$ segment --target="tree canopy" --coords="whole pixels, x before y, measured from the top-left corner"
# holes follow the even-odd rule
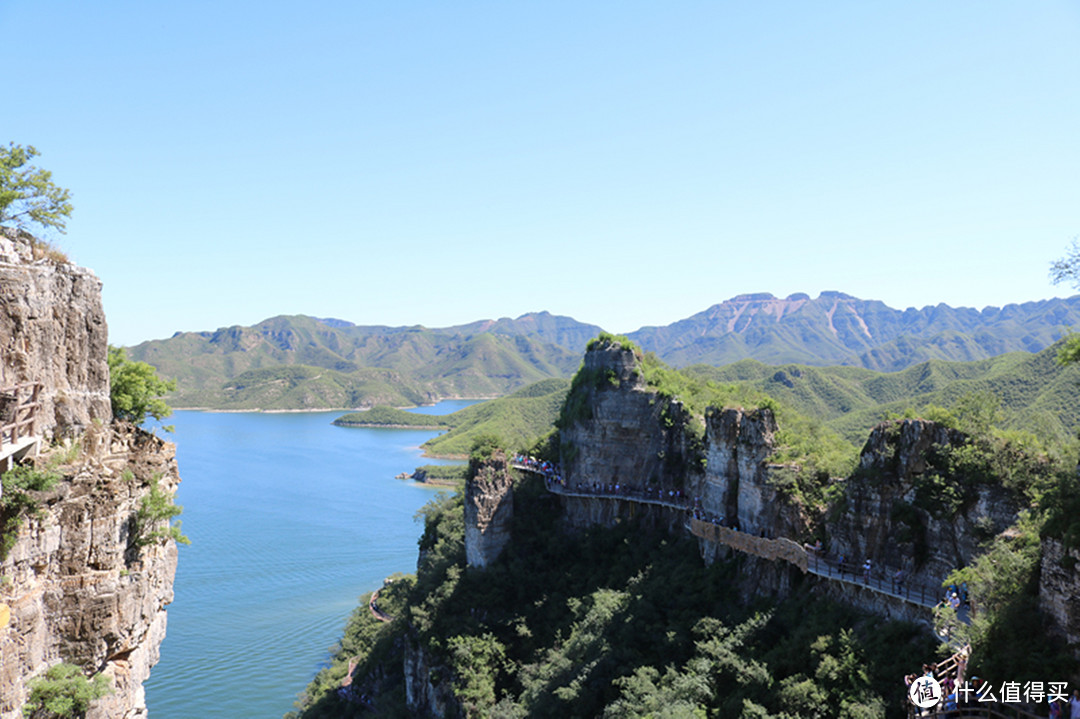
[[[1054,284],[1067,282],[1080,291],[1080,241],[1074,239],[1065,256],[1056,260],[1051,263],[1050,276]],[[1080,362],[1080,335],[1074,334],[1068,338],[1059,353],[1058,358],[1062,364],[1069,364]]]
[[[129,360],[124,349],[110,346],[108,350],[108,363],[110,371],[111,388],[110,395],[114,418],[129,421],[137,425],[142,424],[148,415],[160,420],[170,415],[172,411],[162,396],[176,389],[176,381],[159,378],[154,367],[144,362],[137,362]]]
[[[0,224],[24,229],[31,224],[54,228],[62,233],[66,232],[66,222],[73,209],[70,199],[70,191],[54,184],[51,179],[51,172],[27,163],[40,153],[32,146],[21,146],[12,142],[6,147],[0,145]]]

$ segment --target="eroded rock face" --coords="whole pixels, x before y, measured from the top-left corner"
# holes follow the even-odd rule
[[[616,347],[589,350],[584,357],[584,368],[592,380],[581,388],[584,411],[572,424],[561,431],[562,467],[569,490],[613,486],[690,493],[703,481],[704,469],[694,447],[695,439],[688,430],[689,415],[681,403],[660,396],[644,383],[634,352]],[[580,527],[598,523],[609,524],[635,516],[656,514],[649,519],[678,526],[682,516],[672,511],[631,502],[564,497],[569,525]]]
[[[1042,542],[1041,572],[1039,594],[1039,607],[1051,620],[1053,630],[1075,648],[1073,653],[1080,653],[1080,549],[1066,550],[1060,539],[1046,538]]]
[[[113,694],[92,704],[89,719],[124,719],[146,715],[142,684],[156,661],[166,625],[165,606],[170,602],[178,552],[174,541],[161,539],[137,546],[133,517],[155,481],[165,492],[174,492],[179,481],[173,445],[129,426],[111,425],[106,325],[101,302],[101,282],[88,270],[43,256],[29,236],[4,229],[0,234],[0,386],[41,382],[35,435],[50,439],[78,440],[80,451],[61,468],[65,478],[52,490],[37,496],[42,513],[22,521],[16,543],[0,565],[0,602],[10,607],[10,623],[0,629],[0,719],[17,719],[28,694],[28,682],[62,660],[77,664],[87,673],[103,672],[112,679]]]
[[[473,476],[467,480],[465,487],[464,511],[465,521],[465,547],[468,566],[484,568],[497,558],[510,538],[513,515],[513,480],[505,454],[498,450],[492,457],[478,466]]]
[[[778,428],[772,411],[767,408],[751,411],[729,409],[709,410],[706,417],[705,447],[707,462],[703,484],[698,492],[704,511],[711,515],[724,517],[729,525],[737,525],[742,531],[757,534],[764,530],[769,536],[799,537],[805,530],[805,522],[800,511],[779,488],[778,476],[787,473],[796,474],[799,468],[768,463],[776,448],[775,434]]]
[[[26,382],[40,382],[45,386],[39,398],[37,433],[51,438],[54,433],[77,436],[95,419],[107,423],[111,420],[107,358],[107,327],[101,301],[101,282],[91,271],[71,264],[58,264],[48,258],[36,259],[29,236],[6,228],[0,234],[0,386],[9,386]]]
[[[453,696],[450,680],[451,672],[445,667],[433,663],[424,647],[416,643],[410,638],[405,643],[403,664],[405,680],[406,702],[410,710],[417,716],[442,718],[447,715],[448,707],[457,707],[456,701]],[[441,676],[441,680],[436,681],[436,675]]]
[[[0,632],[0,719],[17,719],[27,696],[27,682],[61,660],[80,665],[88,672],[101,671],[112,678],[114,694],[94,703],[88,717],[92,719],[145,716],[142,684],[158,659],[158,649],[166,630],[166,605],[172,601],[177,552],[175,541],[155,541],[142,548],[135,545],[133,516],[155,480],[164,491],[174,492],[179,481],[172,444],[130,427],[117,434],[109,430],[100,454],[82,455],[55,490],[40,495],[41,516],[24,519],[17,542],[0,567],[0,573],[7,579],[0,593],[0,600],[11,606],[11,624]]]
[[[909,419],[881,424],[873,430],[860,456],[859,470],[846,481],[842,511],[836,512],[828,525],[831,552],[844,555],[856,565],[868,557],[879,566],[903,568],[917,584],[940,583],[952,569],[966,566],[979,552],[979,543],[1003,531],[1015,521],[1020,507],[1018,498],[998,484],[976,486],[973,500],[954,515],[932,511],[916,502],[919,482],[930,469],[929,462],[936,448],[961,445],[967,441],[963,434],[926,420]]]

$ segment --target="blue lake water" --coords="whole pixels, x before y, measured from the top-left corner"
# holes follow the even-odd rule
[[[212,413],[180,411],[171,416],[182,482],[176,499],[183,507],[183,530],[193,544],[181,547],[173,604],[168,608],[168,629],[159,661],[146,685],[148,710],[152,719],[281,718],[327,658],[360,594],[380,587],[383,578],[397,571],[414,572],[420,528],[414,513],[434,496],[435,489],[393,478],[422,464],[442,462],[422,457],[418,446],[437,432],[393,429],[335,427],[329,423],[342,412],[294,413]],[[447,414],[474,402],[457,399],[415,411],[432,414]]]

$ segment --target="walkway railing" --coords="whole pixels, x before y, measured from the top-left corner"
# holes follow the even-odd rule
[[[825,558],[819,551],[805,547],[788,538],[762,538],[727,527],[707,517],[690,516],[685,527],[695,536],[729,545],[739,551],[773,560],[780,559],[793,563],[802,570],[828,579],[861,587],[924,607],[932,608],[941,602],[942,595],[941,585],[911,582],[902,574],[898,581],[896,568],[876,568],[866,575],[861,567]],[[512,468],[544,476],[548,491],[567,497],[616,499],[664,507],[690,513],[694,511],[694,504],[689,498],[673,490],[662,490],[616,485],[617,489],[605,485],[593,487],[585,486],[567,487],[554,466],[530,460],[526,462],[511,461]]]
[[[20,437],[31,437],[35,435],[35,427],[36,411],[39,406],[38,398],[43,384],[34,382],[0,388],[0,450],[3,450],[5,442],[9,444],[18,444]]]
[[[958,717],[988,719],[1045,719],[1044,715],[1031,713],[1022,708],[1007,704],[999,703],[988,704],[969,703],[958,705],[958,709],[944,710],[938,710],[925,714],[920,714],[912,707],[907,715],[913,719],[954,719]]]

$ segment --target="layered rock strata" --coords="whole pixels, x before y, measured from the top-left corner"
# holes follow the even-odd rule
[[[0,604],[8,606],[9,622],[0,628],[0,719],[20,718],[31,680],[61,661],[77,664],[87,675],[102,672],[111,679],[112,694],[91,704],[88,719],[126,719],[146,715],[142,683],[158,659],[177,562],[176,542],[148,534],[164,529],[164,522],[136,524],[136,515],[154,485],[171,495],[179,481],[173,445],[131,426],[111,425],[107,355],[107,329],[101,302],[101,283],[91,271],[71,265],[25,234],[6,230],[0,233],[0,387],[32,382],[42,384],[34,431],[47,445],[50,440],[62,445],[44,449],[36,461],[40,467],[58,461],[62,480],[49,492],[30,493],[41,510],[21,520],[16,541],[0,565]]]
[[[38,398],[41,406],[37,413],[37,432],[49,439],[58,431],[74,437],[96,420],[107,423],[111,418],[107,356],[107,327],[101,300],[101,282],[90,270],[44,257],[30,236],[5,228],[0,234],[0,388],[34,381],[42,383],[43,389]]]
[[[466,482],[464,503],[466,560],[469,566],[483,568],[495,560],[510,539],[513,514],[513,480],[505,454],[498,450],[492,457],[478,465]]]
[[[955,514],[927,500],[926,478],[935,471],[931,459],[945,448],[962,446],[968,440],[963,434],[926,420],[912,419],[881,424],[873,430],[861,454],[858,469],[846,482],[841,508],[828,525],[831,553],[845,555],[851,563],[860,563],[869,557],[875,565],[904,569],[913,584],[937,585],[941,583],[951,570],[965,566],[979,553],[981,542],[1003,531],[1015,522],[1020,507],[1017,497],[999,484],[974,484],[971,498],[962,504]],[[955,484],[960,478],[950,477],[942,480]]]
[[[1068,642],[1076,655],[1080,658],[1080,549],[1068,549],[1060,539],[1047,538],[1042,541],[1041,571],[1039,597],[1039,607],[1050,618],[1052,630]],[[1080,667],[1076,672],[1080,676]]]

